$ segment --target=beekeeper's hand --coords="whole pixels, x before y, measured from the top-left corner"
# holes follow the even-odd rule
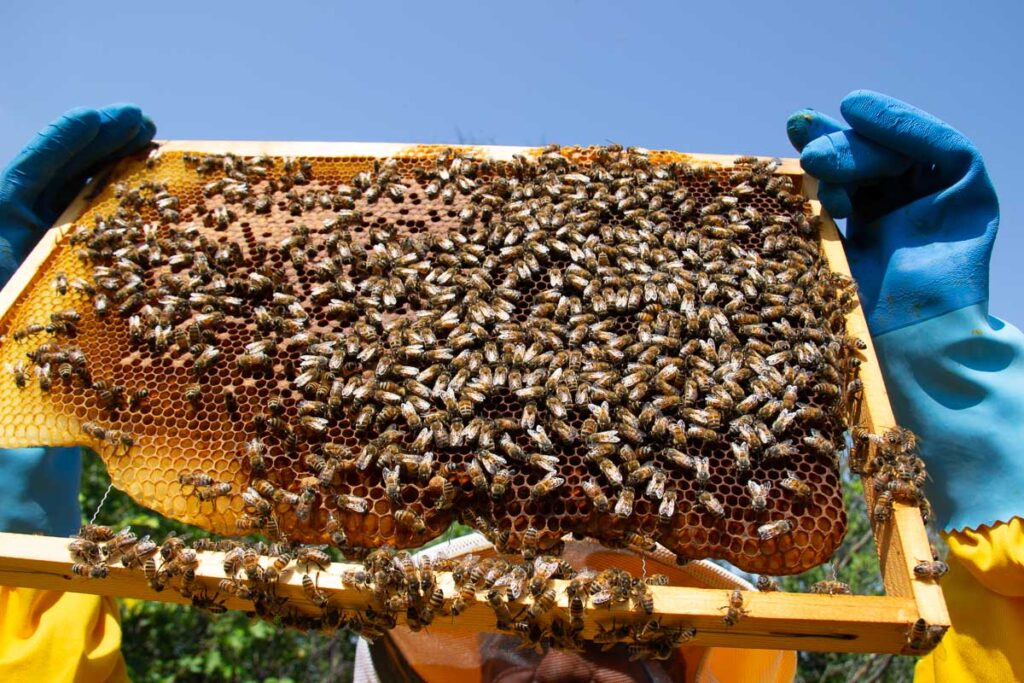
[[[1016,328],[988,315],[989,263],[999,217],[997,197],[979,152],[965,136],[944,122],[908,104],[882,94],[861,90],[849,94],[839,106],[848,126],[808,108],[792,115],[786,124],[790,140],[800,152],[802,168],[818,179],[821,204],[835,217],[848,219],[845,244],[898,422],[918,433],[920,449],[931,474],[928,491],[941,525],[954,530],[1007,520],[1024,511],[1019,497],[1024,488],[1024,336]]]

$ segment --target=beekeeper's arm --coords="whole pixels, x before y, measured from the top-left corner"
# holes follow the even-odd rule
[[[1017,328],[989,314],[989,263],[999,218],[996,194],[979,153],[963,135],[940,120],[901,101],[868,90],[849,94],[840,105],[846,125],[812,110],[799,111],[788,120],[789,138],[801,153],[802,167],[821,181],[819,193],[822,204],[834,217],[847,219],[846,248],[898,423],[914,431],[930,475],[926,490],[949,543],[951,571],[944,584],[953,625],[940,647],[918,664],[917,680],[1024,680],[1024,655],[1018,647],[1024,636],[1024,540],[1021,529],[1024,495],[1024,336]]]
[[[5,284],[35,244],[79,191],[97,166],[116,157],[138,151],[150,142],[156,126],[132,105],[115,105],[99,110],[73,109],[41,131],[0,174],[0,285]],[[127,680],[120,652],[120,631],[116,602],[111,598],[28,589],[0,587],[0,670],[7,681]],[[0,450],[0,531],[65,536],[74,533],[81,523],[78,496],[81,458],[78,448],[23,448]],[[1,381],[12,381],[6,373]]]

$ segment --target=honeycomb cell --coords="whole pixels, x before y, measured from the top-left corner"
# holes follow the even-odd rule
[[[850,287],[827,271],[803,201],[769,163],[740,160],[731,167],[692,167],[683,154],[604,148],[544,149],[511,161],[484,160],[479,150],[421,147],[392,161],[367,157],[285,159],[165,153],[156,162],[126,159],[81,215],[0,323],[0,362],[16,376],[0,383],[0,436],[7,445],[88,444],[100,451],[116,484],[142,503],[171,517],[228,535],[268,524],[241,497],[251,486],[272,499],[276,525],[293,541],[335,543],[331,530],[343,530],[346,548],[421,545],[459,517],[489,535],[505,550],[519,550],[533,527],[539,548],[553,548],[563,534],[575,531],[615,545],[631,530],[688,557],[720,557],[752,572],[795,573],[826,560],[846,533],[840,486],[832,460],[846,426],[847,349],[842,311]],[[643,477],[625,521],[610,513],[621,497],[617,478],[647,466],[662,474],[673,505]],[[769,485],[768,513],[753,512],[746,484],[752,478]],[[760,524],[785,517],[795,531],[765,542],[757,537]],[[71,308],[80,314],[72,329],[45,329],[52,313]],[[611,508],[603,515],[582,488],[584,480],[598,482]],[[512,470],[511,484],[496,500],[490,484],[499,470]],[[792,475],[812,490],[800,501],[779,484]],[[225,495],[185,481],[198,474],[230,487]],[[564,484],[534,501],[530,489],[556,475]],[[366,510],[342,510],[338,495],[356,496]],[[60,295],[53,285],[57,272],[76,285]],[[450,498],[433,479],[450,482]],[[194,383],[200,396],[185,400]]]

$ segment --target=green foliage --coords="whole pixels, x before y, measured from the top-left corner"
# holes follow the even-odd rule
[[[178,605],[126,600],[122,606],[123,652],[133,680],[139,683],[181,681],[262,681],[351,680],[355,638],[346,634],[329,635],[285,630],[234,611],[216,616]],[[832,566],[820,567],[800,575],[779,579],[782,591],[806,592],[814,582],[832,578],[833,566],[838,579],[849,584],[856,594],[883,594],[876,553],[859,480],[848,481],[845,494],[850,528]],[[912,680],[915,658],[902,656],[801,652],[797,681],[834,683],[849,681],[891,683]],[[96,522],[121,526],[129,524],[137,531],[150,534],[158,541],[171,531],[195,537],[208,535],[193,528],[164,518],[138,505],[119,490],[111,489]],[[85,455],[81,499],[85,518],[91,517],[110,482],[97,456]],[[427,546],[472,532],[472,528],[455,523],[447,533]]]

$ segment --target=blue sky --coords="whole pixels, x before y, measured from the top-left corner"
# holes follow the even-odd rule
[[[783,127],[789,112],[807,105],[835,114],[842,96],[856,87],[881,90],[921,106],[963,130],[983,151],[1002,203],[1002,227],[993,260],[992,313],[1024,325],[1024,232],[1024,194],[1016,191],[1024,179],[1024,144],[1019,123],[1024,102],[1023,3],[881,2],[834,3],[540,2],[249,2],[93,3],[51,0],[45,3],[3,3],[0,17],[0,159],[9,159],[35,131],[68,107],[132,100],[155,117],[161,138],[181,138],[454,142],[460,139],[497,144],[598,144],[610,141],[698,152],[791,155]]]

